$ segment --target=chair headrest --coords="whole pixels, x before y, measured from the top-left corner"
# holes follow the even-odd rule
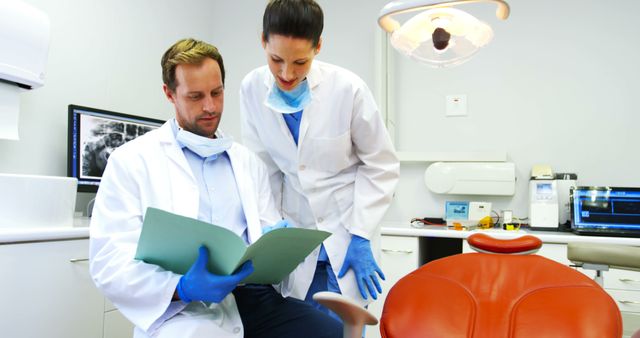
[[[537,237],[529,235],[525,235],[517,238],[509,239],[497,239],[483,233],[479,233],[469,236],[467,239],[468,244],[475,250],[479,252],[489,253],[510,254],[529,254],[537,252],[542,245],[542,241]]]

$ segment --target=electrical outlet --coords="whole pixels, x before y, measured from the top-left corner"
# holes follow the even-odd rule
[[[467,96],[462,94],[460,95],[446,95],[446,112],[445,116],[467,116]]]

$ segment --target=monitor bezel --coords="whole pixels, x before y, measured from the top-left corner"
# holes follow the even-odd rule
[[[578,227],[576,224],[575,215],[575,204],[574,195],[576,190],[585,191],[621,191],[640,192],[640,187],[632,187],[610,186],[574,186],[570,188],[570,210],[571,228],[574,232],[582,230],[589,230],[589,228]],[[617,228],[612,228],[612,230],[617,230]],[[637,231],[635,230],[628,230],[631,231]]]
[[[67,176],[76,178],[78,181],[77,192],[83,192],[94,193],[98,190],[100,179],[89,179],[80,177],[80,167],[75,176],[73,173],[74,160],[79,168],[79,158],[82,154],[80,147],[76,148],[73,147],[74,141],[74,133],[75,121],[74,116],[77,110],[104,115],[107,119],[111,117],[115,120],[129,120],[138,121],[155,125],[160,126],[166,122],[160,119],[145,117],[91,107],[73,104],[68,104],[68,119],[67,142]],[[98,184],[89,184],[84,182],[95,182]]]

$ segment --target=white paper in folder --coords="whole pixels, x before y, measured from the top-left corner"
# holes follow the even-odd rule
[[[20,98],[20,89],[18,86],[2,82],[0,82],[0,139],[19,140],[18,129]]]

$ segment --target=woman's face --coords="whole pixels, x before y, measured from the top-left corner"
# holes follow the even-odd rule
[[[268,41],[263,39],[262,44],[266,54],[268,65],[278,87],[284,91],[290,91],[306,78],[314,58],[320,52],[321,39],[314,48],[312,41],[302,38],[289,37],[277,34],[271,34]]]

